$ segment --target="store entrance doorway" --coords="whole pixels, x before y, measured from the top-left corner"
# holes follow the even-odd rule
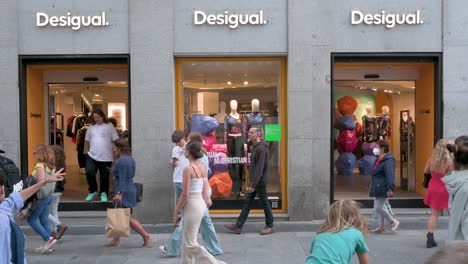
[[[28,56],[20,58],[21,126],[26,129],[21,129],[21,166],[22,176],[25,177],[31,173],[36,162],[33,153],[36,146],[40,144],[57,145],[63,147],[65,152],[67,169],[65,189],[61,199],[60,210],[103,210],[110,204],[97,201],[89,203],[84,201],[88,191],[88,186],[85,173],[86,159],[84,147],[84,139],[88,125],[92,120],[90,116],[93,110],[102,109],[107,117],[114,117],[116,121],[116,128],[120,135],[129,137],[130,111],[128,58],[124,56],[116,58],[101,59],[97,58],[76,58],[72,59],[56,58],[32,58]],[[112,179],[110,185],[109,201],[112,199]]]
[[[332,199],[352,199],[361,201],[365,206],[372,206],[372,201],[368,196],[368,190],[375,158],[372,154],[372,148],[376,141],[383,140],[390,142],[390,152],[395,158],[395,173],[396,195],[391,205],[397,207],[421,207],[425,190],[421,185],[425,165],[431,154],[434,144],[441,136],[441,93],[439,55],[421,56],[401,56],[333,54],[332,107],[332,147],[331,151],[332,163]],[[346,140],[347,136],[354,140]]]

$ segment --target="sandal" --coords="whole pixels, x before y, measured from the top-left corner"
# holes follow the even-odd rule
[[[142,247],[147,248],[151,248],[156,241],[153,237],[154,236],[149,235],[148,237],[144,237],[143,239],[144,243],[143,243]]]
[[[120,240],[112,240],[104,244],[104,247],[110,248],[111,247],[119,247],[120,245]]]

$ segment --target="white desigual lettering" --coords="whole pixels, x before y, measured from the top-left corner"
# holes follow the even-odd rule
[[[103,27],[111,25],[106,19],[106,13],[101,11],[101,15],[91,16],[72,16],[71,12],[67,12],[66,16],[50,16],[45,13],[38,12],[36,15],[36,27],[43,27],[49,25],[53,27],[69,27],[76,31],[84,27],[92,26],[97,27]]]
[[[360,11],[354,10],[351,13],[351,24],[354,25],[364,23],[368,25],[385,25],[386,28],[393,28],[397,25],[401,25],[405,24],[410,25],[416,25],[423,24],[424,22],[421,17],[420,9],[415,12],[408,14],[403,14],[387,13],[386,11],[382,11],[377,14],[365,14]]]
[[[229,11],[224,11],[224,14],[207,14],[202,11],[194,11],[193,16],[195,26],[196,25],[208,24],[211,25],[227,25],[229,28],[234,29],[239,27],[239,25],[248,25],[246,24],[255,25],[264,25],[268,23],[263,16],[263,10],[261,10],[257,13],[253,14],[230,14]]]

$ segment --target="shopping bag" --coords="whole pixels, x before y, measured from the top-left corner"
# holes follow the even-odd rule
[[[105,232],[107,237],[111,238],[126,237],[130,236],[130,224],[131,208],[107,208],[107,222],[105,228]]]

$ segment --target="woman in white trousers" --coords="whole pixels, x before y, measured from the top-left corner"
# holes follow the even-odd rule
[[[225,262],[220,261],[215,258],[203,247],[198,242],[198,234],[201,222],[205,212],[206,208],[211,206],[212,202],[209,193],[209,187],[207,177],[207,170],[206,166],[198,161],[203,155],[201,151],[201,143],[197,141],[190,141],[185,148],[185,156],[189,159],[190,164],[184,168],[183,175],[183,182],[182,193],[179,199],[175,210],[173,219],[175,224],[180,223],[179,215],[183,208],[184,219],[183,230],[181,264],[193,264],[197,263],[210,264],[225,264]]]

